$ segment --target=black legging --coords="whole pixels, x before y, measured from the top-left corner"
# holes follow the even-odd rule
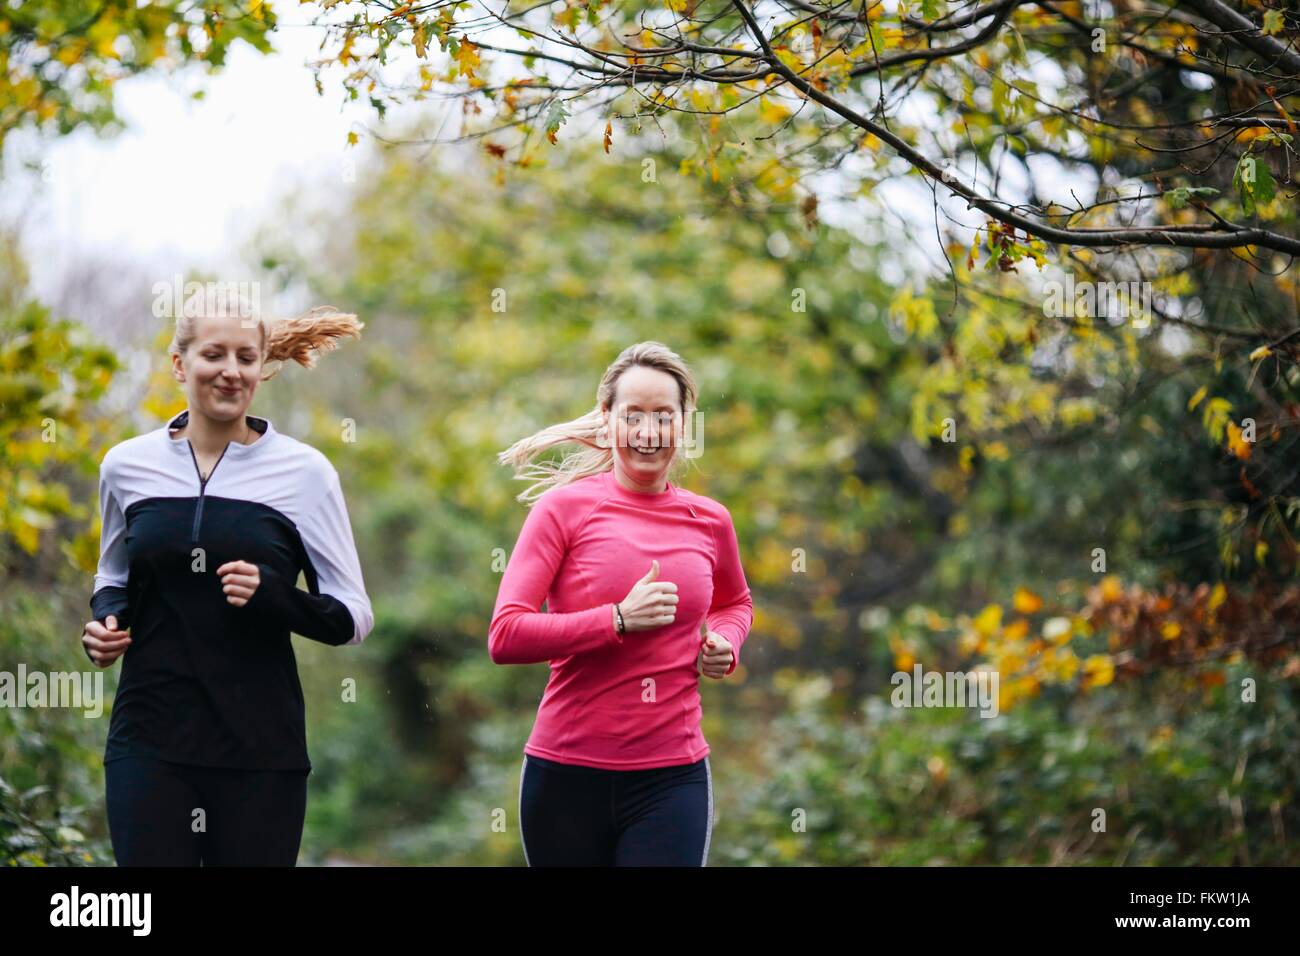
[[[118,866],[295,866],[304,825],[308,771],[273,771],[214,768],[173,763],[146,757],[126,756],[105,763],[107,814],[114,853]]]
[[[644,770],[622,771],[563,764],[525,754],[521,770],[520,791],[521,834],[526,862],[531,866],[702,866],[706,865],[713,813],[711,778],[708,757],[690,764]]]

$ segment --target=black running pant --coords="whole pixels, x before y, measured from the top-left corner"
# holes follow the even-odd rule
[[[708,756],[692,764],[633,771],[610,770],[565,764],[525,754],[520,779],[520,817],[525,861],[531,866],[705,866],[712,827],[712,787]]]
[[[107,814],[114,855],[119,866],[296,866],[305,815],[308,771],[274,771],[213,768],[173,763],[146,757],[130,756],[111,760],[105,764]]]

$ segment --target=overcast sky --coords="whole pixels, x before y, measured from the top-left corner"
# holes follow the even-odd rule
[[[342,191],[344,160],[364,163],[365,148],[345,146],[348,131],[374,121],[367,105],[340,110],[341,98],[327,86],[327,96],[318,95],[306,61],[317,54],[321,32],[305,25],[298,4],[277,5],[283,28],[275,34],[276,55],[261,55],[241,43],[232,48],[225,70],[210,76],[196,69],[170,76],[151,74],[126,80],[118,87],[117,108],[127,128],[116,136],[102,139],[89,132],[43,139],[20,133],[7,148],[6,214],[23,211],[23,239],[37,293],[46,299],[74,258],[121,259],[162,277],[204,268],[223,274],[240,270],[240,248],[272,208],[274,199],[295,186],[312,183],[332,192]],[[22,161],[40,163],[40,174],[24,174]],[[190,97],[199,88],[206,92],[200,101]]]

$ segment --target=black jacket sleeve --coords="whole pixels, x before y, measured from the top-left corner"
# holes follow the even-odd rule
[[[305,591],[267,564],[258,563],[260,583],[245,607],[259,614],[268,614],[295,633],[319,642],[336,646],[352,642],[355,632],[355,623],[349,610],[339,599],[331,595]]]
[[[305,572],[309,590],[305,591],[271,567],[259,563],[260,584],[245,606],[273,615],[293,632],[330,645],[359,644],[373,627],[373,613],[366,593],[346,506],[336,471],[330,466],[323,476],[323,494],[297,524],[307,560]]]

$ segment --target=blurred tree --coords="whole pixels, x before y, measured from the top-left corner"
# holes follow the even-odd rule
[[[55,318],[30,294],[15,236],[0,235],[0,661],[17,694],[26,695],[28,687],[17,685],[20,664],[33,674],[89,668],[72,622],[88,617],[87,575],[93,575],[98,559],[99,513],[94,490],[99,461],[107,447],[123,436],[120,424],[99,415],[97,406],[119,364],[116,355],[91,339],[81,324]],[[103,726],[79,712],[50,707],[4,706],[0,708],[0,863],[63,863],[103,861],[106,853],[101,824],[86,812],[97,801]]]

